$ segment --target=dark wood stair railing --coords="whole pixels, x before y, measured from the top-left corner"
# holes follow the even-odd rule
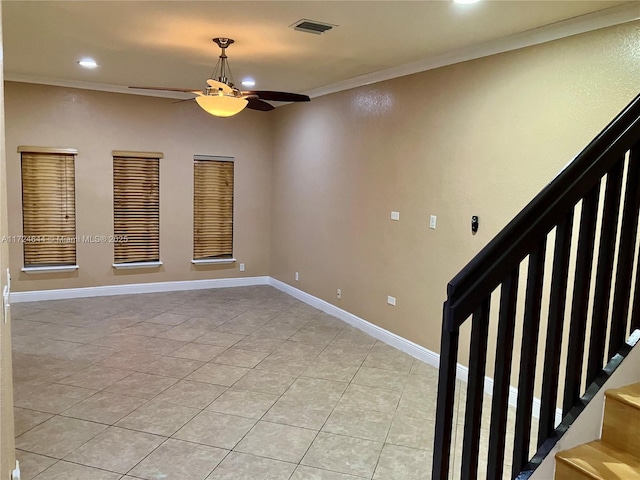
[[[584,400],[583,396],[599,377],[609,359],[625,348],[628,335],[640,326],[640,278],[638,228],[640,205],[640,99],[639,95],[464,268],[449,282],[443,316],[432,479],[448,480],[450,471],[456,376],[461,326],[470,319],[469,367],[464,424],[460,479],[478,479],[480,441],[482,425],[483,398],[488,355],[491,296],[499,289],[496,349],[491,354],[494,366],[486,473],[487,480],[528,477],[534,469],[529,460],[535,393],[541,391],[536,447],[548,452],[557,439],[556,408],[560,404],[565,421]],[[520,344],[513,452],[505,452],[514,347]],[[519,288],[523,263],[527,265],[522,312],[518,314]],[[551,264],[550,287],[544,288],[546,263]],[[512,460],[511,472],[504,472],[505,457]],[[542,385],[536,390],[535,380],[542,367]],[[521,324],[523,338],[516,339],[514,334]],[[568,329],[568,342],[563,350],[564,331]],[[548,246],[551,232],[556,236],[552,246]],[[543,350],[544,362],[536,362]]]

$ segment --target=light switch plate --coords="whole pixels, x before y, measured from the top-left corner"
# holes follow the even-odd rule
[[[392,296],[388,296],[387,298],[387,302],[389,305],[396,306],[396,298]]]
[[[436,229],[436,221],[437,219],[436,215],[431,215],[430,218],[429,228],[432,229]]]
[[[400,215],[400,213],[396,211],[391,211],[391,220],[398,221],[399,221]]]

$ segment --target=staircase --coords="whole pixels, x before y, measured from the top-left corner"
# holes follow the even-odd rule
[[[640,479],[640,382],[626,387],[605,391],[605,409],[601,439],[556,454],[556,467],[555,480],[631,480]]]
[[[486,246],[449,282],[443,312],[432,480],[449,480],[450,472],[464,480],[529,479],[610,375],[610,363],[621,359],[631,347],[627,342],[640,327],[640,269],[633,266],[640,264],[640,94]],[[620,417],[607,413],[602,441],[583,446],[581,452],[570,451],[559,457],[560,469],[568,467],[568,476],[556,478],[586,479],[609,478],[640,479],[640,395],[625,391],[609,393],[607,412],[623,410]],[[462,435],[453,435],[459,371],[458,361],[468,367]],[[602,459],[600,469],[613,476],[595,477],[582,459]],[[452,461],[452,445],[462,442],[461,462]],[[515,402],[515,426],[509,417]],[[481,442],[482,434],[489,432],[488,442]],[[486,380],[487,373],[493,379],[491,387]],[[569,468],[566,458],[576,460]],[[559,407],[562,421],[557,424]]]

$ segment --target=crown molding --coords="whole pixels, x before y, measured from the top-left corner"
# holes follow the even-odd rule
[[[426,58],[422,60],[375,72],[358,76],[339,82],[309,90],[304,93],[313,98],[413,74],[467,61],[536,45],[604,28],[634,21],[640,19],[640,6],[638,0],[629,3],[584,15],[505,37]]]
[[[193,95],[177,92],[134,89],[124,86],[91,82],[68,80],[37,76],[6,73],[4,75],[4,81],[38,84],[63,87],[125,94],[147,96],[177,99],[191,99]]]
[[[392,79],[484,57],[528,47],[600,29],[639,20],[640,16],[639,2],[635,1],[562,21],[498,39],[433,56],[414,62],[387,69],[358,76],[342,81],[302,92],[313,98]],[[169,92],[131,89],[125,86],[42,77],[36,76],[5,73],[3,80],[117,93],[177,99],[190,99],[190,95],[177,92]]]

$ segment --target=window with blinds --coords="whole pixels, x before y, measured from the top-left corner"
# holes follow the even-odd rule
[[[151,262],[159,262],[159,160],[164,157],[161,153],[145,152],[131,152],[113,151],[114,184],[114,264],[121,264]]]
[[[23,219],[23,237],[24,267],[76,266],[75,170],[74,166],[77,149],[56,149],[33,147],[21,147],[17,150],[21,155],[22,201]]]
[[[194,156],[194,260],[221,260],[233,258],[233,211],[234,189],[234,162],[232,157]]]

